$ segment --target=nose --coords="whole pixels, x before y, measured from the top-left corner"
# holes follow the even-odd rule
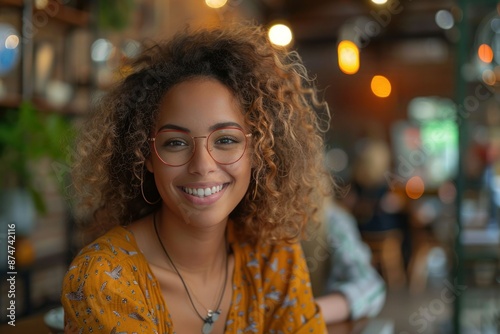
[[[208,152],[207,141],[207,137],[194,137],[195,145],[195,149],[192,157],[188,164],[188,172],[195,174],[205,175],[215,170],[217,166],[216,162]]]

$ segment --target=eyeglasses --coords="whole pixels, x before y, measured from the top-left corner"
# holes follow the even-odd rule
[[[210,155],[217,163],[225,165],[233,164],[241,159],[246,150],[248,137],[252,134],[246,134],[239,128],[228,127],[215,130],[207,136],[203,136],[193,137],[184,131],[178,130],[163,130],[158,132],[155,137],[147,139],[153,143],[155,151],[159,159],[166,165],[174,167],[185,165],[193,158],[196,149],[195,139],[199,139],[206,138],[207,142],[205,147]]]

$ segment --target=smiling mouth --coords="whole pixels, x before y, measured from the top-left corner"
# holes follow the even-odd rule
[[[190,195],[202,198],[205,197],[212,195],[221,191],[225,186],[225,184],[216,186],[210,187],[204,188],[193,188],[181,187],[182,191]]]

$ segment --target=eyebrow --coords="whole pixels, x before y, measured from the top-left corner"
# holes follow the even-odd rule
[[[221,122],[213,125],[209,127],[209,131],[213,131],[217,129],[229,127],[235,127],[241,129],[243,129],[241,125],[235,122]],[[166,124],[159,128],[158,132],[164,130],[177,130],[190,133],[191,131],[187,128],[172,124],[168,123],[170,124]]]

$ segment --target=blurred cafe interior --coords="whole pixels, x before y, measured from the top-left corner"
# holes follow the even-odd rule
[[[273,42],[298,51],[332,112],[325,155],[326,165],[342,190],[336,200],[356,218],[361,236],[372,252],[372,263],[386,283],[387,294],[384,306],[376,318],[340,329],[335,333],[499,333],[500,325],[500,2],[490,0],[99,0],[0,0],[0,269],[0,333],[14,331],[9,322],[9,272],[15,271],[16,328],[37,318],[47,325],[49,315],[60,307],[61,282],[69,263],[86,239],[73,220],[68,190],[73,128],[82,120],[94,101],[127,71],[125,61],[139,54],[143,41],[165,39],[183,27],[223,25],[233,21],[251,21],[265,25]],[[8,246],[15,234],[15,267],[10,268]],[[384,213],[376,224],[371,219],[376,211]],[[376,330],[377,319],[389,326]]]

